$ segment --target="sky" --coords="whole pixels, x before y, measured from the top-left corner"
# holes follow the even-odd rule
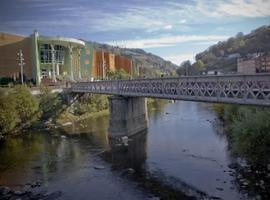
[[[84,40],[110,44],[116,46],[131,48],[141,48],[148,52],[155,54],[178,65],[185,60],[189,60],[194,61],[194,56],[198,53],[208,48],[209,46],[234,36],[239,32],[247,33],[263,25],[270,25],[270,0],[95,0],[0,0],[0,32],[5,32],[26,35],[30,35],[35,29],[42,35],[71,37]]]

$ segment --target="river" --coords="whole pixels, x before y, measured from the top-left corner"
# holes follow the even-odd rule
[[[61,199],[151,199],[158,198],[163,189],[171,188],[199,198],[208,198],[212,197],[226,199],[242,199],[246,197],[238,190],[232,175],[232,171],[228,166],[232,161],[228,148],[227,138],[222,134],[222,128],[210,104],[192,102],[178,101],[157,107],[151,107],[148,113],[148,119],[149,127],[147,132],[130,138],[128,147],[118,141],[109,141],[107,136],[108,122],[108,117],[102,117],[74,124],[67,129],[73,136],[66,136],[56,131],[31,131],[23,136],[10,138],[0,145],[0,185],[5,185],[15,189],[27,188],[37,192],[45,192],[62,191]],[[142,182],[154,180],[156,189]],[[41,182],[41,187],[30,187],[37,182]],[[142,172],[139,178],[135,177],[139,172]],[[107,152],[108,148],[112,151]]]

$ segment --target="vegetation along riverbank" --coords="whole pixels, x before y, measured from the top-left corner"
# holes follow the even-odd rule
[[[263,198],[269,198],[270,194],[269,190],[270,186],[270,122],[270,109],[263,107],[228,105],[218,104],[213,107],[220,119],[224,122],[225,128],[225,133],[228,138],[230,151],[237,157],[242,159],[242,165],[233,164],[229,167],[236,169],[238,175],[236,177],[240,187],[248,189],[251,193],[258,194],[258,193],[263,194]]]
[[[91,118],[95,118],[109,114],[109,104],[107,95],[90,94],[86,94],[77,99],[74,103],[70,104],[66,102],[62,94],[52,92],[49,88],[43,87],[40,88],[40,94],[36,96],[32,95],[29,88],[25,86],[18,85],[13,88],[2,88],[0,91],[0,137],[2,138],[6,135],[19,134],[21,131],[31,127],[43,128],[58,127],[63,127],[71,124],[75,122]],[[165,100],[147,99],[148,108],[152,109],[166,102]]]
[[[79,120],[108,114],[108,103],[107,96],[103,95],[85,95],[77,100],[74,104],[70,105],[66,103],[62,95],[62,94],[53,93],[47,88],[40,88],[40,94],[36,96],[32,95],[29,88],[25,86],[18,85],[13,88],[0,89],[0,137],[4,139],[4,136],[18,134],[31,127],[45,127],[44,125],[51,127],[56,126],[54,125],[60,126],[71,120],[79,121]]]

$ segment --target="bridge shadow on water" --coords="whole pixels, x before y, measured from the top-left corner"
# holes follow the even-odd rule
[[[112,170],[120,173],[122,177],[134,182],[144,191],[150,194],[149,197],[158,197],[162,199],[212,199],[206,193],[202,192],[178,179],[174,177],[166,176],[163,172],[159,171],[150,171],[146,163],[147,155],[147,130],[145,130],[129,137],[109,138],[109,149],[101,154],[99,155],[106,161],[112,164]],[[217,199],[217,197],[213,197]]]

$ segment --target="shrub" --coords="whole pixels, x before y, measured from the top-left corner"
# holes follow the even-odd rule
[[[232,150],[235,153],[243,157],[250,162],[256,164],[261,164],[265,165],[270,163],[270,119],[270,110],[264,110],[252,108],[241,107],[238,112],[238,114],[231,125]]]
[[[81,98],[80,101],[75,104],[74,109],[74,114],[77,115],[81,115],[86,113],[90,113],[97,112],[108,109],[109,103],[108,105],[108,100],[106,95],[90,94],[86,95],[83,95],[85,96]]]
[[[12,132],[16,126],[18,117],[15,107],[15,101],[8,95],[3,93],[5,92],[1,91],[0,92],[0,134],[6,134]]]
[[[52,93],[50,89],[43,87],[41,88],[40,89],[41,93],[39,96],[39,107],[43,118],[47,118],[56,115],[56,114],[62,106],[61,105],[61,100],[58,94],[56,93]]]
[[[15,101],[15,108],[18,114],[20,121],[22,125],[26,125],[29,124],[35,120],[38,119],[39,115],[39,111],[38,100],[31,94],[29,89],[26,86],[18,85],[16,86],[15,86],[12,94],[11,95],[12,99],[13,97]]]

